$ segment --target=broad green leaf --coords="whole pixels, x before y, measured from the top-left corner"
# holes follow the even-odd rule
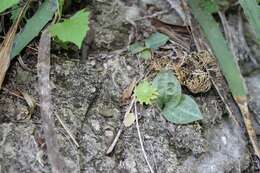
[[[136,54],[141,52],[147,48],[145,47],[144,46],[141,42],[136,42],[132,44],[131,44],[128,49],[132,54]]]
[[[169,37],[165,35],[158,32],[157,32],[155,33],[154,33],[149,37],[146,39],[145,40],[145,44],[147,48],[156,49],[164,45],[169,39]]]
[[[146,60],[148,60],[152,58],[152,53],[150,49],[146,49],[141,52],[137,54],[139,55],[138,56],[143,59]]]
[[[57,5],[56,0],[45,0],[41,5],[37,11],[33,16],[33,17],[28,20],[25,26],[21,31],[21,32],[16,35],[12,51],[11,56],[13,58],[17,55],[36,37],[43,28],[52,18],[57,9]]]
[[[181,86],[179,82],[173,73],[174,72],[164,70],[158,74],[157,75],[154,79],[152,83],[152,84],[157,90],[158,91],[159,95],[157,98],[157,102],[160,108],[163,108],[168,102],[172,102],[170,103],[176,106],[180,101],[182,95]]]
[[[89,30],[89,25],[88,27],[89,21],[89,12],[84,11],[86,10],[82,10],[80,11],[79,11],[69,19],[63,21],[63,22],[55,24],[49,27],[49,31],[52,35],[53,36],[57,36],[58,38],[59,39],[64,42],[71,42],[75,44],[80,48],[88,30]]]
[[[167,104],[163,110],[162,113],[168,121],[172,122],[176,124],[185,124],[193,122],[199,120],[201,120],[203,117],[197,104],[191,97],[187,95],[183,95],[180,102],[176,107],[176,105],[171,103],[172,102],[167,103]]]
[[[0,13],[11,7],[16,4],[19,3],[19,0],[1,0],[0,3]]]
[[[137,101],[138,101],[142,104],[144,103],[148,105],[151,104],[151,101],[157,98],[158,92],[157,94],[156,88],[155,88],[146,80],[142,81],[141,81],[135,89],[134,92],[134,96],[136,97]]]

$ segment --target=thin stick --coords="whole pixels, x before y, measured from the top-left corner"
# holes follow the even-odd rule
[[[123,131],[124,127],[124,124],[122,123],[118,131],[116,136],[115,137],[113,141],[109,147],[106,152],[107,155],[111,153],[114,149],[118,140],[120,136]],[[130,113],[131,110],[135,101],[135,99],[132,99],[132,100],[125,114],[125,116]]]
[[[138,120],[138,116],[137,112],[136,101],[134,103],[134,107],[136,119],[136,126],[137,130],[140,143],[143,155],[147,164],[149,168],[151,173],[154,173],[153,169],[150,164],[148,160],[147,154],[146,154],[143,143],[140,131]]]
[[[76,146],[79,147],[79,145],[77,141],[76,140],[73,135],[67,127],[63,122],[59,115],[57,114],[55,114],[56,117],[62,126],[70,137]]]

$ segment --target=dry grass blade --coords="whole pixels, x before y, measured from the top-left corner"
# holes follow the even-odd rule
[[[253,128],[252,119],[250,112],[248,108],[248,101],[246,97],[234,97],[238,105],[243,116],[245,127],[246,125],[247,132],[252,145],[256,156],[260,159],[260,151],[258,147],[256,135],[255,129]]]
[[[12,57],[10,57],[13,44],[14,39],[17,29],[22,17],[27,5],[29,4],[30,0],[24,5],[24,6],[21,10],[18,17],[16,21],[11,27],[6,36],[3,42],[0,47],[0,90],[2,85],[2,84],[4,80],[5,76],[10,64],[11,58]]]

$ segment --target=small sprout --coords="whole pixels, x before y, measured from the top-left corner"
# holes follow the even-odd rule
[[[140,82],[138,86],[135,88],[134,93],[135,98],[136,96],[137,101],[138,101],[142,104],[146,104],[148,105],[152,103],[152,100],[156,99],[158,95],[157,90],[156,92],[156,88],[154,88],[147,80],[143,80],[145,81]]]

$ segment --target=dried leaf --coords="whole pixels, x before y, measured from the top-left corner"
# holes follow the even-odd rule
[[[129,113],[125,114],[125,116],[123,122],[124,126],[126,127],[130,127],[135,121],[135,115],[132,113]]]
[[[16,21],[11,27],[4,40],[0,47],[0,89],[1,89],[3,81],[5,77],[7,71],[9,67],[11,59],[11,56],[10,58],[12,48],[15,35],[16,32],[19,24],[21,20],[23,14],[25,10],[27,5],[28,5],[29,1],[27,1],[27,2],[21,10],[19,15]]]

